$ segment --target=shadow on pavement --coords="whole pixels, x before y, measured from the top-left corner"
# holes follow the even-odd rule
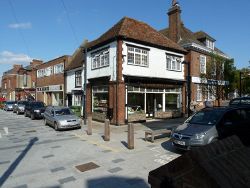
[[[1,177],[0,180],[0,187],[2,186],[9,177],[14,171],[21,161],[25,156],[34,144],[34,143],[38,141],[38,138],[36,137],[34,138],[32,138],[29,142],[29,143],[26,147],[20,154],[16,159],[9,167],[4,173]]]
[[[168,141],[164,142],[160,145],[164,148],[164,149],[174,153],[179,154],[181,155],[185,153],[185,151],[179,150],[173,147],[172,144],[171,140]]]
[[[88,188],[120,188],[118,187],[125,188],[149,188],[149,185],[143,180],[145,179],[137,178],[120,177],[114,176],[108,176],[110,177],[105,177],[101,178],[91,179],[86,182],[87,185],[85,186]]]

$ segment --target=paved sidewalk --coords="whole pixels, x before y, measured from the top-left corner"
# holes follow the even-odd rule
[[[159,121],[161,122],[152,121],[145,124],[135,124],[135,150],[129,150],[126,148],[127,136],[127,126],[119,127],[111,126],[111,138],[110,142],[106,142],[102,139],[104,128],[103,123],[93,122],[93,135],[90,136],[86,134],[87,127],[83,125],[82,129],[56,132],[50,127],[44,125],[42,120],[37,120],[33,121],[21,115],[17,116],[11,112],[5,112],[0,110],[0,176],[0,187],[71,187],[104,188],[122,187],[129,188],[141,188],[150,187],[147,182],[148,172],[178,157],[180,154],[172,152],[172,148],[167,138],[158,139],[153,143],[144,141],[144,131],[150,128],[154,128],[158,126],[163,127],[165,126],[170,127],[176,126],[180,120]],[[100,167],[85,172],[81,172],[74,167],[78,165],[88,163],[92,162]],[[5,131],[8,127],[8,132]]]

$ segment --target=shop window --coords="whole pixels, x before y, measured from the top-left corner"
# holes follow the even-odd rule
[[[93,91],[92,89],[93,95],[93,112],[106,113],[107,113],[108,103],[108,87],[106,86],[102,86],[100,87],[93,87]]]
[[[178,94],[173,94],[169,93],[171,94],[166,94],[165,97],[165,109],[168,110],[177,110],[179,109],[181,105],[180,104],[180,95]]]
[[[127,104],[128,106],[127,111],[128,109],[128,114],[132,114],[137,112],[141,112],[144,111],[144,94],[140,93],[128,93],[128,104]]]

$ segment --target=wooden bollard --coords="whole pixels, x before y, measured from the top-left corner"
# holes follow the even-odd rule
[[[109,119],[105,119],[104,135],[104,141],[110,141],[110,123]]]
[[[88,128],[87,129],[87,133],[88,135],[92,135],[92,116],[88,116],[87,119],[87,124]]]
[[[131,123],[129,123],[128,126],[128,149],[134,149],[134,125]]]

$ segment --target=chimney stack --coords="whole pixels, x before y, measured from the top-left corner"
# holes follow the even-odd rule
[[[182,25],[181,18],[181,10],[179,5],[178,2],[174,1],[172,3],[172,7],[170,8],[168,12],[169,20],[169,38],[175,42],[178,43],[181,37],[181,23]]]

